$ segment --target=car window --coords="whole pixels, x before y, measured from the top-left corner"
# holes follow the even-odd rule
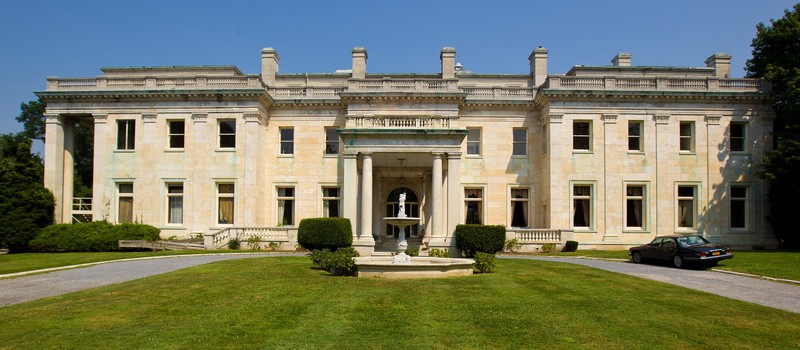
[[[655,238],[649,245],[654,247],[658,247],[660,244],[662,240],[662,238]]]

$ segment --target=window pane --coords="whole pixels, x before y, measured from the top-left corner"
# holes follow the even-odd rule
[[[469,129],[467,137],[467,153],[475,155],[480,154],[481,130],[479,129]]]
[[[184,134],[185,126],[184,122],[182,121],[171,121],[169,124],[169,128],[170,134]]]
[[[591,123],[587,122],[573,122],[573,149],[580,150],[590,150],[591,144],[591,137],[590,135]]]
[[[293,197],[294,188],[279,188],[278,191],[278,196],[281,197]]]
[[[731,204],[730,223],[732,228],[746,228],[746,201],[742,200],[731,200]]]
[[[746,199],[746,195],[747,189],[746,187],[736,186],[732,186],[731,189],[731,197],[734,198]]]
[[[589,227],[590,217],[590,199],[574,199],[574,205],[573,226],[578,227]]]
[[[744,137],[744,124],[738,123],[731,123],[730,128],[730,136],[736,138],[740,138]]]
[[[641,136],[641,123],[637,121],[630,121],[628,124],[628,132],[629,136]]]
[[[518,142],[523,143],[521,142],[526,142],[527,131],[524,129],[514,129],[513,132],[513,138],[514,142]]]
[[[221,194],[233,194],[234,192],[234,184],[218,184],[218,192]]]
[[[235,121],[231,120],[225,120],[219,122],[219,128],[220,134],[235,134],[236,130],[236,125]]]
[[[626,227],[643,227],[642,222],[642,200],[638,199],[627,199],[627,214]]]
[[[337,188],[324,188],[323,192],[325,197],[339,197],[339,189]]]
[[[133,222],[133,197],[119,197],[118,219],[118,223],[129,223]]]
[[[678,210],[679,220],[678,227],[692,228],[694,225],[694,200],[678,200]]]
[[[235,148],[235,135],[220,135],[220,148]]]
[[[589,136],[590,134],[590,123],[588,122],[574,122],[573,125],[573,135],[582,135]]]
[[[513,144],[512,155],[527,155],[527,129],[513,129]]]
[[[690,122],[681,122],[680,125],[680,136],[683,137],[688,137],[692,136],[692,123]]]
[[[590,148],[590,138],[588,137],[576,136],[573,139],[573,149],[580,150],[589,150]]]
[[[219,224],[234,224],[234,197],[220,197],[218,201],[219,204],[218,221]]]
[[[694,195],[694,187],[692,186],[679,186],[678,189],[678,196],[681,197],[693,197]]]
[[[325,154],[339,154],[339,136],[337,131],[333,128],[325,128],[326,136],[326,145]]]
[[[181,195],[179,196],[173,196],[169,197],[168,201],[169,209],[169,215],[168,222],[171,224],[179,224],[183,222],[182,218],[183,206],[183,196]]]
[[[575,185],[573,189],[573,194],[576,196],[589,196],[590,194],[590,186],[579,186]]]
[[[629,196],[639,196],[639,197],[643,195],[643,187],[639,186],[627,186],[626,190],[626,194]]]
[[[280,150],[281,154],[293,154],[293,144],[294,136],[293,138],[294,133],[292,128],[285,128],[280,130],[280,135],[281,139],[280,146]]]
[[[633,121],[628,123],[628,136],[629,134],[628,143],[628,150],[637,151],[641,150],[641,133],[642,123],[637,121]]]

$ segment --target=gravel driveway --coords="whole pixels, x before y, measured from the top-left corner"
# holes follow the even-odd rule
[[[141,278],[173,271],[193,266],[224,260],[273,256],[301,255],[299,254],[285,254],[257,253],[259,254],[191,255],[175,256],[153,259],[142,259],[104,263],[93,266],[0,280],[0,306],[11,305],[48,297]],[[503,256],[502,258],[541,260],[576,264],[672,284],[740,300],[794,312],[800,314],[800,286],[774,282],[748,277],[701,270],[690,270],[626,262],[588,259],[524,256]]]
[[[704,270],[680,269],[669,267],[628,262],[588,259],[526,256],[504,256],[504,258],[513,258],[561,262],[581,265],[667,283],[735,299],[798,313],[800,313],[800,286],[769,281],[761,279]]]
[[[47,273],[0,280],[0,306],[11,305],[39,299],[132,280],[173,271],[202,264],[225,260],[271,256],[285,256],[290,254],[255,253],[257,254],[224,254],[202,255],[186,255],[144,259],[138,259],[103,263],[84,268],[78,268]]]

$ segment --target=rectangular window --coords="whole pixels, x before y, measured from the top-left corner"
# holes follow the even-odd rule
[[[628,151],[643,151],[642,142],[642,133],[643,125],[642,121],[628,121]]]
[[[591,228],[592,218],[592,185],[573,185],[573,227],[576,228],[585,228],[583,229]]]
[[[746,123],[732,122],[729,129],[730,135],[729,142],[730,140],[730,152],[746,152]]]
[[[626,205],[625,209],[626,223],[626,228],[645,229],[645,223],[644,218],[646,217],[645,206],[645,187],[641,185],[626,185]]]
[[[218,205],[217,216],[217,224],[230,225],[234,224],[235,210],[235,185],[232,183],[217,183],[217,201]]]
[[[512,188],[511,191],[510,205],[511,209],[511,227],[529,227],[529,189],[525,188]]]
[[[277,187],[278,214],[277,217],[279,226],[294,225],[294,187]]]
[[[516,155],[521,156],[527,155],[527,129],[523,128],[513,128],[513,146],[512,155]]]
[[[286,155],[290,155],[294,153],[293,148],[294,150],[294,132],[293,128],[280,128],[280,154]]]
[[[748,187],[739,185],[733,186],[730,187],[730,227],[736,229],[746,229],[748,221],[747,209],[748,197]]]
[[[694,228],[696,224],[696,186],[678,186],[677,189],[678,194],[677,201],[678,228]]]
[[[680,133],[680,151],[685,152],[690,152],[694,151],[694,122],[687,121],[683,121],[679,123]]]
[[[578,150],[591,151],[591,122],[587,121],[574,121],[573,124],[573,150]]]
[[[168,122],[169,134],[168,133],[169,148],[174,149],[183,149],[185,145],[185,124],[183,120],[174,120]]]
[[[339,154],[339,135],[335,128],[325,128],[326,138],[325,155],[334,155]],[[283,134],[281,134],[282,138],[282,147],[283,145]]]
[[[184,187],[182,183],[171,183],[166,185],[167,187],[167,224],[183,224],[183,219]]]
[[[480,150],[481,146],[481,129],[477,128],[468,128],[467,141],[467,155],[479,155],[481,154]]]
[[[118,120],[117,123],[118,130],[117,137],[117,149],[122,150],[131,150],[135,149],[135,120]]]
[[[482,196],[482,189],[465,189],[465,224],[482,224],[482,203],[483,205]]]
[[[133,223],[133,210],[134,196],[133,198],[134,190],[133,183],[117,183],[118,194],[117,198],[118,204],[117,219],[117,223]]]
[[[336,187],[323,187],[323,198],[322,196],[323,204],[323,217],[340,217],[340,189]]]
[[[219,120],[219,148],[236,148],[236,120]]]

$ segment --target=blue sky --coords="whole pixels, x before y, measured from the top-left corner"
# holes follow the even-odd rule
[[[19,1],[9,0],[0,2],[0,134],[22,130],[14,119],[19,113],[19,104],[36,98],[32,91],[44,90],[47,76],[70,77],[93,77],[101,74],[100,67],[194,65],[235,65],[246,73],[260,73],[260,48],[275,47],[281,56],[280,73],[325,72],[350,68],[350,49],[359,45],[368,48],[368,72],[403,72],[434,73],[439,71],[439,52],[444,45],[457,48],[456,60],[475,73],[528,73],[528,55],[539,44],[549,49],[549,73],[564,73],[574,65],[608,65],[615,54],[625,50],[633,55],[633,65],[704,66],[705,58],[718,51],[733,55],[732,76],[741,78],[745,61],[749,58],[756,24],[780,17],[793,1],[768,0],[578,1],[273,1]]]

